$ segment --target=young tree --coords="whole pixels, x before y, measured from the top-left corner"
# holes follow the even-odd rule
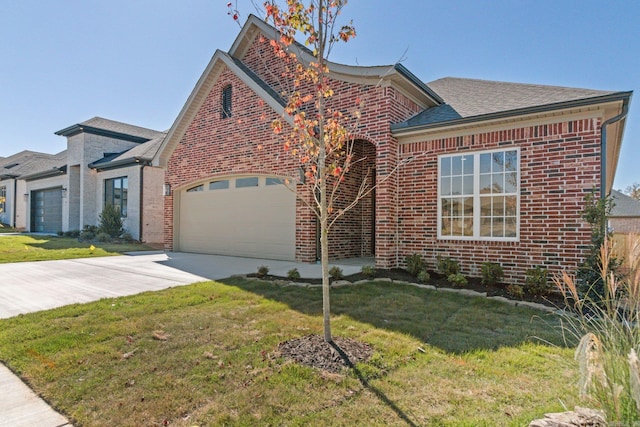
[[[634,183],[631,185],[626,187],[624,193],[637,200],[640,200],[640,183]]]
[[[287,0],[286,6],[281,7],[273,0],[264,2],[266,21],[276,28],[279,37],[270,41],[274,55],[282,61],[284,71],[282,77],[288,81],[288,89],[281,93],[286,102],[284,116],[272,122],[271,126],[274,132],[282,138],[285,148],[299,160],[304,170],[305,184],[309,190],[309,199],[303,200],[319,219],[322,274],[324,341],[332,342],[330,317],[329,230],[338,218],[355,205],[369,191],[364,182],[355,198],[346,207],[334,208],[340,184],[355,161],[353,154],[353,133],[348,129],[358,121],[360,100],[356,99],[350,115],[332,107],[331,101],[335,95],[329,75],[329,54],[336,43],[348,41],[357,34],[351,22],[341,26],[336,22],[348,0],[312,0],[305,4],[300,0]],[[300,49],[295,40],[296,35],[303,38],[303,43],[311,52],[313,60],[307,62],[299,55]]]

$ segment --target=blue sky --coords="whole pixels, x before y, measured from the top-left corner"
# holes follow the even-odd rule
[[[8,156],[24,149],[53,153],[65,150],[65,138],[54,135],[55,131],[96,116],[107,118],[159,130],[169,129],[216,48],[227,51],[240,29],[227,15],[227,0],[194,0],[176,1],[154,0],[23,0],[12,2],[0,1],[0,115],[3,119],[0,128],[0,156]],[[640,1],[552,0],[434,1],[420,0],[350,0],[343,17],[353,19],[358,37],[333,52],[331,60],[348,64],[379,65],[401,62],[425,82],[448,76],[621,91],[640,89]],[[634,182],[640,182],[640,96],[636,93],[627,123],[620,160],[614,187],[623,189]],[[242,19],[254,10],[250,0],[237,0]]]

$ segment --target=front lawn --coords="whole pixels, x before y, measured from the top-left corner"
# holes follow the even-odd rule
[[[411,425],[522,426],[547,412],[562,411],[561,401],[571,409],[577,402],[576,374],[571,349],[563,347],[552,315],[484,299],[381,282],[337,288],[332,291],[333,335],[352,338],[373,345],[374,353],[371,359],[342,374],[331,374],[282,359],[277,352],[279,342],[322,332],[321,289],[283,286],[236,277],[219,282],[209,282],[26,315],[0,321],[0,358],[49,402],[79,425],[169,425],[173,426],[238,425],[366,425],[370,426]]]
[[[152,250],[149,246],[133,243],[98,243],[80,242],[75,238],[51,236],[19,235],[0,236],[0,263],[5,263],[31,261],[55,260],[119,255],[125,252]]]

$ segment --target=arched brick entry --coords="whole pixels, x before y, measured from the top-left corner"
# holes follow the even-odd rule
[[[329,233],[330,253],[330,258],[335,259],[373,256],[375,252],[375,189],[371,190],[375,184],[376,147],[370,142],[359,138],[353,142],[353,155],[354,159],[351,169],[345,176],[345,181],[341,183],[334,207],[336,211],[345,208],[357,197],[358,192],[363,184],[366,189],[371,191],[367,194],[341,218],[334,224]]]

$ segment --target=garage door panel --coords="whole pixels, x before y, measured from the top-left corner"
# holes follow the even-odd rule
[[[49,189],[32,191],[31,196],[31,231],[38,232],[47,232],[56,233],[62,230],[62,187]]]
[[[189,193],[181,192],[179,220],[179,249],[183,251],[276,259],[293,260],[295,256],[295,194],[282,185],[265,186],[262,179],[259,187],[233,188]]]

